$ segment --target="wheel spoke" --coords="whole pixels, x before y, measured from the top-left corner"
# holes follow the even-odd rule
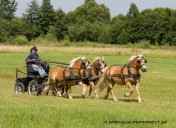
[[[37,81],[33,80],[29,82],[28,87],[28,91],[29,95],[37,95],[38,89],[38,85]]]
[[[23,83],[21,82],[17,82],[15,85],[15,94],[18,94],[26,92],[25,91],[25,87]]]

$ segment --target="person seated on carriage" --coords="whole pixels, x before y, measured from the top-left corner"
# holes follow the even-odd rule
[[[36,70],[39,74],[41,78],[43,78],[48,75],[46,73],[44,70],[41,66],[40,59],[39,60],[39,55],[37,53],[37,49],[38,51],[37,47],[33,47],[30,49],[30,53],[25,60],[26,65],[27,64],[31,64],[31,65],[35,72]]]

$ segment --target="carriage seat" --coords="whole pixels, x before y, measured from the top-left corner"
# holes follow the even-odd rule
[[[39,75],[38,71],[35,71],[32,66],[32,64],[28,63],[27,65],[26,63],[27,72],[27,76],[38,76]]]

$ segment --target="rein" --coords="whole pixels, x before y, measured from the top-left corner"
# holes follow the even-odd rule
[[[54,64],[58,64],[69,65],[69,64],[57,61],[44,60],[42,60],[42,61]]]

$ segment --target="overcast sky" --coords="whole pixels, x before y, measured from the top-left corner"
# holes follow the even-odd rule
[[[140,11],[141,11],[148,8],[153,9],[157,7],[168,7],[176,10],[176,0],[97,0],[95,1],[99,4],[104,3],[110,10],[112,18],[113,17],[119,14],[126,14],[128,11],[131,3],[135,3]],[[51,0],[51,4],[53,5],[54,9],[58,9],[61,8],[65,13],[69,13],[68,12],[76,9],[76,8],[84,3],[84,0]],[[16,11],[16,16],[21,17],[22,15],[22,13],[24,13],[28,6],[27,3],[31,3],[32,0],[16,0],[17,3],[18,1],[17,13]],[[38,4],[41,5],[42,1],[43,0],[37,0]]]

